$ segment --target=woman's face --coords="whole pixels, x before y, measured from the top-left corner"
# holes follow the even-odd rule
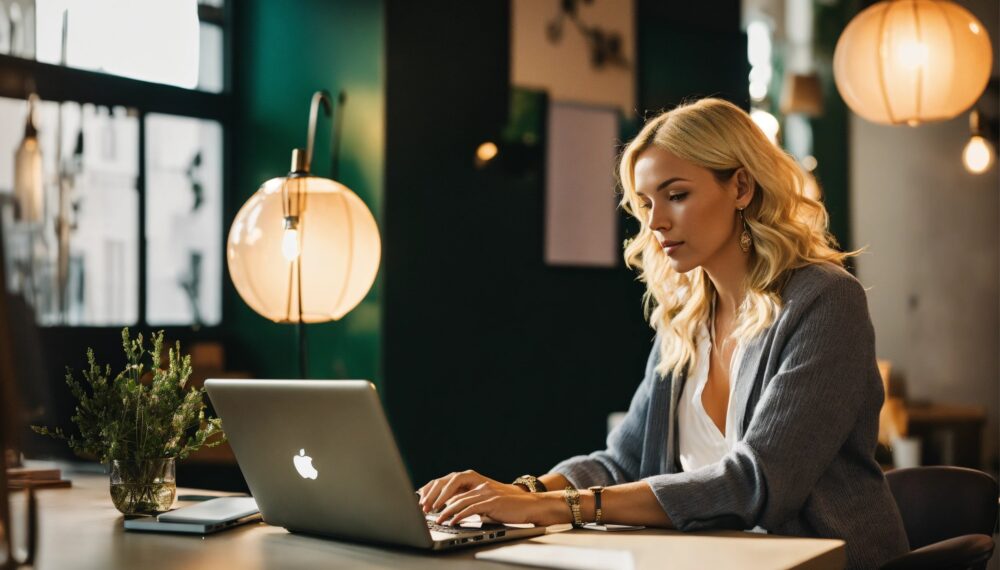
[[[744,178],[740,172],[721,184],[711,171],[682,159],[662,148],[651,146],[640,154],[636,162],[634,172],[636,190],[643,205],[640,214],[652,231],[675,271],[685,273],[699,266],[712,266],[716,261],[739,255],[738,237],[740,229],[736,208],[745,207],[751,196],[749,192],[739,195],[737,180]]]

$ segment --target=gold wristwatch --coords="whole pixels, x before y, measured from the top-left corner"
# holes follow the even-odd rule
[[[548,490],[543,483],[535,476],[526,474],[521,476],[514,480],[512,484],[517,485],[522,485],[531,493],[545,492]]]
[[[564,491],[564,497],[566,502],[570,509],[573,519],[572,525],[576,528],[583,527],[583,522],[581,512],[579,491],[575,488],[571,486],[567,486]]]

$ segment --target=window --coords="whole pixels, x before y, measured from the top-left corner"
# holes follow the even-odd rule
[[[226,84],[227,8],[222,0],[172,0],[168,2],[137,2],[122,0],[36,0],[33,11],[16,14],[18,23],[0,31],[0,71],[6,77],[0,88],[0,207],[7,248],[8,288],[23,293],[35,308],[40,324],[51,326],[214,326],[222,321],[224,153],[232,106]],[[23,139],[29,91],[40,97],[34,114],[42,160],[43,214],[35,221],[19,219],[15,183],[14,155]],[[13,21],[5,3],[0,1],[0,24]]]
[[[143,80],[218,93],[223,90],[223,49],[220,2],[200,4],[195,0],[143,1],[127,0],[36,0],[35,31],[36,44],[33,49],[37,61],[55,64],[62,63],[62,40],[65,30],[66,42],[65,65]]]
[[[148,295],[146,316],[150,325],[174,325],[179,324],[216,325],[221,320],[222,254],[222,127],[216,122],[164,115],[151,114],[146,116],[146,218]]]

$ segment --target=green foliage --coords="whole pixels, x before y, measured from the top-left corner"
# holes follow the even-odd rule
[[[160,366],[164,337],[162,330],[152,336],[152,350],[147,351],[141,332],[136,339],[130,339],[128,327],[122,330],[122,343],[127,359],[127,367],[112,380],[110,366],[101,367],[97,364],[92,348],[87,351],[88,369],[82,373],[85,382],[78,381],[67,367],[66,382],[78,402],[72,420],[79,430],[79,435],[67,435],[60,428],[52,429],[42,426],[31,426],[36,433],[65,440],[75,453],[95,456],[104,464],[113,460],[138,461],[174,457],[182,460],[202,446],[213,447],[226,440],[219,418],[205,418],[204,388],[184,390],[192,369],[189,356],[181,356],[179,341],[168,353],[168,367],[164,371]],[[151,376],[146,376],[146,362],[150,363]]]

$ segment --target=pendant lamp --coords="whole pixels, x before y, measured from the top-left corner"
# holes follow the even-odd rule
[[[381,247],[379,233],[374,217],[361,199],[346,186],[334,180],[313,175],[310,171],[319,105],[330,115],[332,106],[329,94],[323,90],[313,95],[306,149],[293,149],[290,173],[264,182],[239,210],[230,228],[227,245],[227,258],[230,275],[239,295],[257,313],[274,322],[299,324],[300,373],[305,378],[305,350],[302,325],[338,320],[361,302],[373,284],[379,266]],[[331,146],[335,155],[337,146],[335,140]]]
[[[35,223],[43,221],[44,213],[44,188],[43,163],[37,129],[34,120],[35,107],[38,97],[33,94],[29,97],[27,117],[24,132],[24,136],[15,154],[14,171],[14,193],[18,206],[17,216],[19,220]]]
[[[951,119],[969,108],[982,95],[992,68],[992,50],[990,40],[982,23],[966,9],[948,0],[887,0],[873,5],[861,12],[848,24],[837,43],[834,56],[834,72],[837,88],[848,106],[860,116],[875,123],[916,125],[928,122]]]

